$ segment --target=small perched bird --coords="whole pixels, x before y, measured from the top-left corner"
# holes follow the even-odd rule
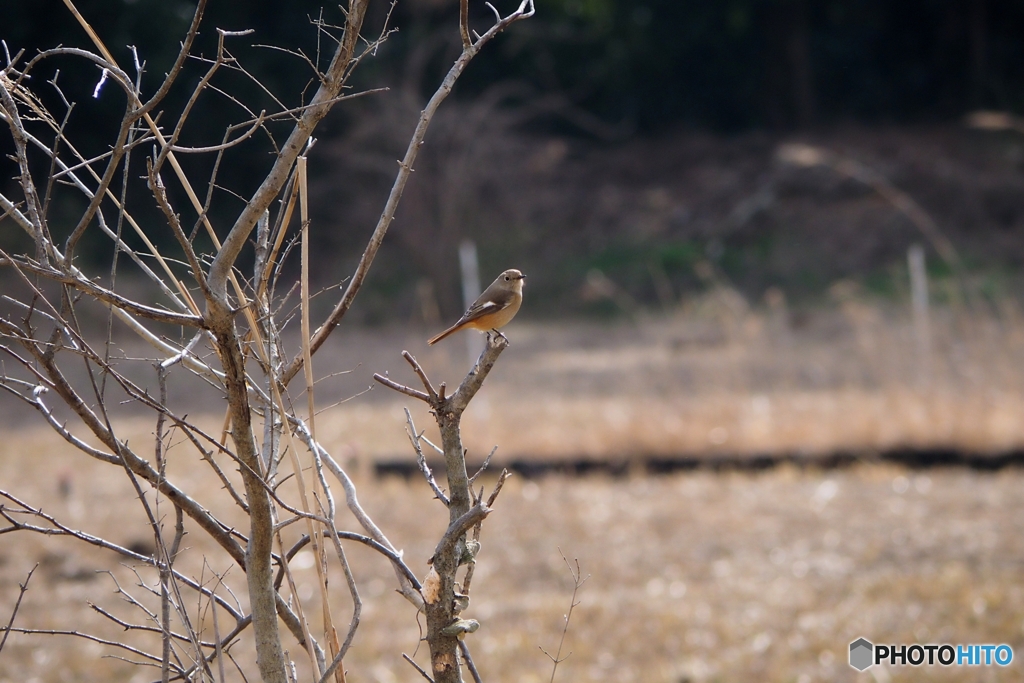
[[[521,306],[524,275],[518,270],[510,269],[503,272],[477,299],[454,325],[429,340],[428,344],[432,345],[452,334],[466,328],[471,328],[483,331],[494,331],[500,335],[499,329],[511,321]]]

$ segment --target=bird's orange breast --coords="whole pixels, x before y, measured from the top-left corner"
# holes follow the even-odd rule
[[[518,311],[522,302],[522,295],[516,295],[510,305],[492,314],[485,314],[476,319],[466,323],[466,327],[470,327],[480,330],[485,331],[493,329],[499,329],[511,321]]]

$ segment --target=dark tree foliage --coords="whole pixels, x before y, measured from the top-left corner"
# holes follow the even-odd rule
[[[718,3],[701,0],[546,0],[531,27],[505,39],[503,45],[475,65],[463,88],[491,82],[495,74],[523,79],[539,94],[555,92],[612,123],[625,121],[645,131],[681,122],[719,130],[803,125],[834,120],[934,120],[959,115],[968,107],[1020,107],[1024,74],[1017,66],[1024,60],[1024,4],[1018,0],[859,0],[724,0]],[[121,58],[128,57],[127,45],[145,46],[148,72],[155,78],[172,57],[192,6],[187,0],[83,0],[77,4]],[[205,25],[231,29],[254,28],[253,43],[288,44],[315,58],[317,37],[309,22],[323,14],[328,21],[334,8],[316,0],[281,2],[250,0],[243,3],[212,2]],[[361,72],[364,81],[395,73],[425,39],[445,44],[440,31],[456,20],[457,3],[440,0],[400,0],[392,11],[392,24],[399,28],[372,67]],[[11,49],[34,49],[81,42],[81,31],[59,0],[3,0],[1,36]],[[270,86],[301,74],[302,64],[282,68],[277,59]],[[277,56],[258,48],[245,58],[254,71]],[[91,89],[96,74],[68,73],[65,78],[81,79],[83,95]],[[371,21],[382,25],[389,8],[382,2]],[[482,3],[472,3],[478,19],[490,14]]]
[[[932,120],[954,117],[973,107],[1020,108],[1024,75],[1018,67],[1024,57],[1024,4],[1016,0],[859,0],[723,0],[651,0],[643,3],[612,0],[558,0],[531,30],[534,63],[515,66],[541,88],[561,88],[585,107],[610,119],[628,119],[644,131],[681,122],[722,131],[758,127],[790,127],[837,120],[885,121]]]

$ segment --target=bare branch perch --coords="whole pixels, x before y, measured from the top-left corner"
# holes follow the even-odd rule
[[[458,636],[450,629],[457,618],[455,592],[455,573],[467,555],[473,557],[465,538],[468,530],[479,525],[491,510],[480,500],[471,505],[470,485],[460,431],[461,417],[469,403],[479,390],[498,357],[508,344],[504,337],[488,334],[485,349],[456,392],[449,398],[435,392],[426,374],[410,354],[402,353],[429,393],[420,392],[377,375],[375,380],[396,390],[424,401],[429,405],[441,432],[449,492],[445,498],[425,465],[416,430],[409,415],[408,422],[412,442],[424,473],[436,494],[449,508],[449,525],[438,544],[431,559],[431,570],[424,582],[425,611],[434,680],[440,683],[461,683],[458,660]],[[495,498],[507,474],[503,474],[490,501]]]

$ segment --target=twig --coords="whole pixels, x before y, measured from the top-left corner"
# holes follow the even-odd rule
[[[425,679],[431,683],[434,683],[433,679],[408,655],[403,652],[402,657],[412,665]]]
[[[409,410],[405,408],[407,423],[407,433],[417,455],[417,462],[421,472],[437,498],[447,507],[451,502],[437,483],[429,466],[426,461],[420,442],[421,440],[425,440],[422,435],[417,432],[413,419]]]
[[[503,469],[501,474],[500,474],[494,490],[488,499],[486,506],[491,507],[502,489],[504,482],[512,475],[507,469]]]
[[[215,298],[226,302],[226,286],[228,277],[234,264],[258,218],[279,193],[289,176],[296,159],[305,147],[313,129],[332,107],[327,102],[339,95],[347,79],[348,73],[369,0],[351,2],[348,9],[344,36],[338,47],[333,60],[312,100],[314,106],[303,112],[278,155],[273,167],[260,187],[253,196],[232,227],[210,268],[209,274],[210,286]],[[282,382],[286,385],[291,376],[286,375]]]
[[[342,485],[346,498],[347,506],[360,524],[373,540],[393,553],[395,557],[391,558],[400,586],[400,593],[419,610],[423,611],[424,605],[423,598],[419,590],[419,582],[401,559],[401,554],[372,520],[359,503],[355,486],[343,468],[331,457],[329,453],[317,444],[313,444],[312,439],[307,430],[298,429],[300,436],[306,440],[307,446],[315,447],[327,468],[332,472]]]
[[[43,635],[61,635],[77,637],[104,645],[120,648],[146,659],[154,665],[159,665],[160,660],[159,656],[154,655],[120,642],[106,639],[86,633],[68,629],[35,629],[15,627],[11,627],[10,631],[16,633]],[[178,674],[183,674],[184,670],[179,670]]]
[[[376,372],[373,376],[374,380],[390,388],[417,399],[429,403],[431,397],[424,393],[393,381],[387,377]]]
[[[575,560],[575,570],[563,553],[559,548],[559,552],[567,566],[574,583],[574,589],[572,594],[570,607],[564,619],[564,625],[558,648],[554,656],[550,655],[543,647],[538,646],[541,651],[553,662],[553,667],[551,677],[549,683],[553,683],[558,665],[572,655],[571,651],[564,657],[561,656],[561,652],[568,629],[573,609],[580,604],[576,599],[577,593],[584,583],[589,579],[589,575],[583,578],[578,559]]]
[[[471,656],[468,646],[464,639],[459,639],[459,648],[475,683],[482,683],[480,675]]]
[[[494,490],[488,499],[486,505],[489,509],[492,506],[501,490],[505,481],[511,474],[507,469],[503,469]],[[476,562],[471,562],[468,567],[463,581],[462,592],[468,595],[470,591],[472,580],[475,574]],[[479,543],[482,525],[478,523],[473,530],[473,540]],[[483,493],[482,486],[479,497],[474,494],[476,503],[479,503]]]
[[[223,652],[223,648],[220,633],[219,622],[216,608],[214,605],[211,610],[214,632],[215,642],[213,655],[217,660],[220,683],[225,683],[225,676]]]
[[[492,458],[498,447],[499,446],[495,445],[487,456],[482,464],[479,468],[476,473],[469,478],[469,483],[472,485],[475,481],[487,468]]]
[[[149,626],[132,623],[118,617],[107,610],[91,602],[89,606],[92,610],[119,626],[125,631],[141,631],[149,633],[162,634],[165,630],[161,627]],[[186,642],[192,642],[191,637],[183,634],[173,632],[169,632],[170,637],[176,640]],[[215,647],[216,643],[212,642],[202,641],[201,645],[207,648],[211,648]],[[131,598],[127,601],[136,606],[143,606],[135,599]],[[147,609],[146,614],[151,618],[154,616]],[[128,595],[122,591],[118,590],[117,592]]]
[[[193,154],[208,153],[225,150],[235,146],[252,136],[263,124],[267,117],[261,112],[252,125],[247,131],[237,138],[221,144],[203,147],[183,147],[175,145],[169,145],[170,150],[178,153],[187,154]]]
[[[421,587],[419,582],[412,570],[405,563],[400,554],[369,537],[354,532],[340,531],[333,532],[340,539],[356,541],[369,547],[383,555],[390,561],[398,566],[403,574],[417,591]],[[288,551],[286,555],[287,560],[290,561],[298,551],[310,543],[308,535],[303,535]],[[277,585],[280,585],[283,570],[279,570]]]
[[[19,584],[20,592],[17,600],[6,628],[5,628],[3,637],[0,641],[0,653],[2,651],[12,628],[24,596],[28,589],[28,586],[34,572],[38,566],[38,562],[28,573],[24,582]]]
[[[438,396],[422,368],[414,357],[407,351],[403,350],[402,356],[410,365],[423,384],[429,395],[432,399],[436,399]]]
[[[158,567],[158,560],[154,557],[135,552],[106,540],[66,526],[51,515],[28,505],[7,491],[0,490],[0,497],[5,498],[16,504],[21,509],[12,509],[0,504],[0,517],[6,520],[11,526],[0,528],[0,535],[15,531],[24,530],[47,535],[58,535],[69,536],[103,549],[110,550],[139,562],[154,567]],[[243,615],[224,599],[217,596],[195,581],[173,569],[175,579],[215,600],[237,620],[243,619]],[[50,527],[38,526],[15,519],[16,514],[41,518],[53,526]]]
[[[469,31],[468,6],[468,0],[460,0],[460,32],[464,49],[472,46],[472,40]]]
[[[117,309],[138,315],[157,322],[196,328],[205,327],[202,317],[196,315],[176,313],[136,302],[102,287],[87,279],[82,275],[73,271],[65,272],[46,265],[20,258],[13,258],[4,253],[5,258],[23,269],[40,276],[75,288],[92,297]]]

